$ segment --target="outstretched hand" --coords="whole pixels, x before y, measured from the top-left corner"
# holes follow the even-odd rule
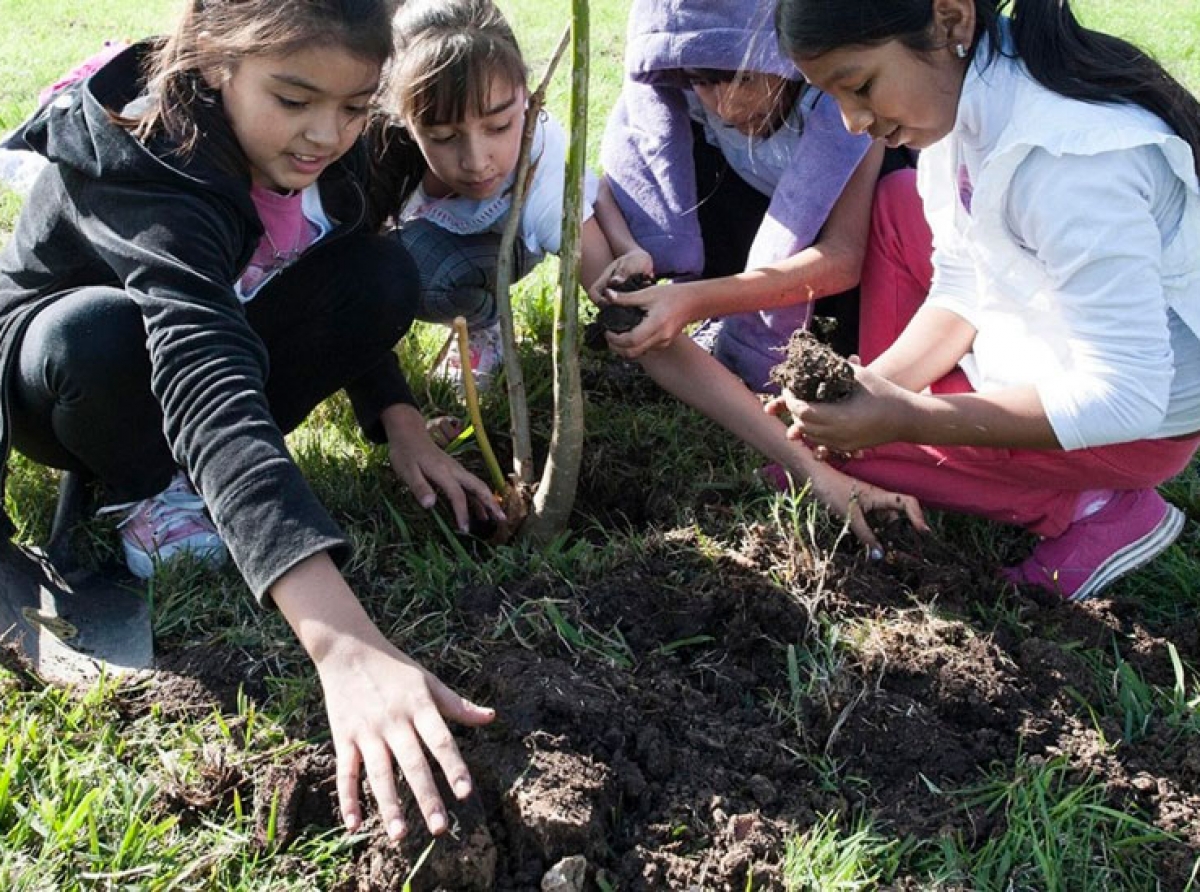
[[[857,385],[849,398],[838,402],[811,402],[800,399],[788,390],[764,404],[767,412],[781,417],[786,413],[792,417],[786,436],[794,440],[803,440],[812,446],[848,453],[903,439],[904,423],[911,413],[911,402],[913,394],[857,363],[857,357],[852,357]]]
[[[437,835],[448,828],[448,819],[426,751],[444,774],[456,798],[463,801],[472,792],[471,776],[446,723],[446,719],[470,726],[484,725],[494,719],[494,712],[464,699],[386,641],[370,645],[356,641],[344,660],[327,658],[318,663],[337,760],[337,787],[340,811],[348,831],[355,832],[362,824],[361,782],[364,768],[387,836],[396,841],[408,833],[397,790],[396,766],[412,792],[431,834]]]
[[[830,511],[840,518],[848,520],[851,531],[870,551],[872,557],[882,557],[882,547],[867,518],[869,513],[903,514],[916,530],[923,533],[930,531],[919,502],[915,497],[892,492],[857,479],[824,463],[818,462],[809,471],[810,486],[814,495]]]
[[[327,553],[320,551],[290,568],[271,588],[269,593],[319,670],[337,762],[337,785],[340,809],[346,827],[352,832],[361,828],[363,817],[360,783],[365,771],[388,837],[397,840],[407,832],[397,790],[396,766],[409,786],[431,833],[439,834],[449,827],[445,806],[436,786],[427,751],[441,770],[457,798],[464,799],[472,790],[470,774],[445,721],[449,719],[473,727],[491,722],[495,712],[464,699],[396,648],[375,626]]]
[[[430,437],[423,418],[414,406],[391,406],[383,416],[389,447],[389,460],[394,471],[409,487],[417,501],[425,508],[431,508],[436,504],[438,491],[448,499],[458,530],[468,532],[472,507],[478,516],[501,522],[505,519],[504,514],[487,484],[469,472],[455,459],[438,446]]]

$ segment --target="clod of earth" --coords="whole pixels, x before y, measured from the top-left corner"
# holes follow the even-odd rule
[[[793,393],[797,398],[810,402],[836,402],[849,398],[853,393],[855,382],[853,367],[848,361],[821,342],[809,330],[797,330],[790,338],[785,350],[785,359],[774,367],[770,374],[770,380]]]
[[[630,331],[638,325],[646,315],[646,311],[640,307],[606,304],[600,307],[596,319],[585,327],[583,340],[588,349],[603,350],[608,347],[604,336],[607,331],[618,333]],[[641,274],[637,274],[621,281],[609,281],[609,290],[626,293],[641,290],[655,283],[651,277]]]

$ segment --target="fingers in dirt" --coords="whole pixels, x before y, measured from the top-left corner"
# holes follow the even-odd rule
[[[442,717],[437,711],[432,709],[419,713],[415,720],[417,731],[422,741],[439,765],[457,799],[461,800],[470,795],[472,788],[470,773],[450,731]]]
[[[398,841],[406,834],[407,829],[399,803],[395,775],[393,769],[392,751],[380,741],[376,740],[368,744],[360,744],[364,764],[387,836],[393,841]]]
[[[918,500],[911,496],[897,495],[896,498],[899,506],[904,512],[913,527],[924,533],[930,532],[930,528],[924,515],[923,510]]]
[[[415,799],[431,834],[438,835],[447,830],[448,822],[445,808],[428,761],[425,756],[416,733],[410,725],[396,730],[388,740],[401,772]],[[424,709],[419,710],[418,715],[427,711],[436,711],[431,703]]]
[[[360,787],[362,760],[358,749],[352,746],[346,749],[335,747],[337,765],[336,780],[339,807],[346,829],[352,833],[357,831],[362,824],[360,793]]]
[[[854,505],[851,509],[851,516],[850,525],[852,531],[860,541],[868,550],[869,555],[874,559],[882,557],[883,551],[879,541],[866,519],[864,514],[858,506]]]
[[[471,498],[484,516],[489,516],[494,520],[502,522],[506,520],[506,516],[495,495],[485,483],[472,475],[469,475],[464,484]]]

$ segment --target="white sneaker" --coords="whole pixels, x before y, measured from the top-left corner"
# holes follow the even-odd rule
[[[503,345],[500,323],[496,322],[491,325],[469,331],[468,336],[468,345],[470,366],[478,391],[486,390],[503,365]],[[453,383],[460,392],[463,390],[462,375],[462,361],[458,347],[458,338],[451,339],[451,344],[444,358],[435,371],[436,375]]]
[[[148,579],[153,575],[156,565],[168,562],[185,553],[213,567],[222,566],[228,557],[227,550],[205,508],[204,502],[194,490],[183,472],[178,472],[164,491],[141,501],[102,508],[99,513],[125,513],[118,525],[127,564],[131,572],[140,579]]]
[[[37,177],[49,163],[45,157],[33,151],[0,148],[0,183],[10,189],[23,198],[28,196]]]

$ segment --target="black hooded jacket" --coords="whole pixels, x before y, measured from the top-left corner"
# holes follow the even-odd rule
[[[185,159],[165,145],[142,143],[111,118],[144,90],[140,70],[147,44],[123,52],[91,77],[55,98],[25,125],[23,139],[54,162],[38,179],[0,260],[0,372],[4,382],[0,428],[0,456],[6,464],[11,445],[7,391],[22,334],[38,310],[65,293],[89,285],[121,286],[142,311],[151,366],[151,389],[162,407],[165,435],[175,459],[199,489],[234,560],[257,597],[297,562],[326,549],[344,558],[347,542],[292,460],[265,398],[267,352],[249,323],[233,288],[263,234],[246,175],[230,174],[202,144]],[[367,163],[361,144],[323,173],[319,182],[324,209],[336,227],[327,240],[362,229],[366,211],[362,178]],[[385,406],[413,400],[397,364],[353,396],[359,420],[375,418]]]

